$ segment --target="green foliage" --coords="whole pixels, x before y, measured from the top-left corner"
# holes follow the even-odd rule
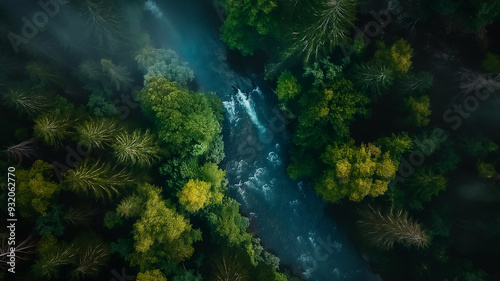
[[[151,45],[146,45],[145,47],[141,49],[139,53],[136,55],[135,59],[136,63],[137,61],[138,67],[141,71],[145,72],[158,61],[162,59],[162,50],[164,49],[156,49],[150,46]]]
[[[152,270],[144,272],[145,273],[140,272],[137,276],[136,280],[139,281],[167,281],[167,279],[163,273],[161,273],[161,271],[157,269],[153,270]]]
[[[250,0],[249,1],[229,0],[223,0],[226,10],[226,17],[221,28],[221,39],[232,49],[238,50],[244,55],[249,55],[253,54],[255,50],[262,46],[263,40],[263,36],[271,35],[277,31],[278,25],[275,15],[275,11],[277,7],[277,1],[272,1]]]
[[[491,178],[497,174],[495,167],[493,164],[488,163],[480,161],[478,161],[476,165],[478,173],[481,178],[485,178],[487,179]]]
[[[21,113],[25,113],[32,117],[50,108],[53,104],[53,102],[50,95],[44,91],[38,89],[30,88],[23,85],[19,85],[8,88],[6,92],[3,96],[4,100],[9,107],[13,107]]]
[[[175,189],[180,188],[186,184],[189,179],[196,177],[199,170],[198,165],[198,159],[195,157],[184,158],[178,157],[167,159],[165,163],[161,166],[159,170],[160,174],[167,177],[166,181],[167,187]]]
[[[110,143],[116,133],[120,131],[117,122],[109,119],[103,118],[91,118],[76,126],[75,127],[79,141],[84,144],[87,148],[94,149],[98,148],[101,149],[106,145]]]
[[[378,140],[374,143],[377,146],[383,151],[388,151],[391,156],[393,160],[398,160],[399,162],[399,157],[404,153],[410,151],[413,147],[413,143],[411,139],[407,133],[393,134],[389,137],[385,137]]]
[[[78,194],[86,195],[86,196],[90,195],[98,199],[110,198],[114,194],[119,194],[119,188],[132,183],[133,180],[128,172],[123,169],[120,170],[112,168],[109,164],[102,163],[101,161],[94,161],[88,158],[87,158],[75,168],[64,173],[63,175],[65,178],[64,183],[68,189]]]
[[[82,234],[77,238],[76,238],[74,243],[80,248],[78,257],[75,263],[76,268],[69,274],[73,280],[82,280],[95,279],[99,274],[104,266],[106,265],[110,251],[108,245],[103,242],[102,239],[92,234]]]
[[[202,239],[200,230],[193,230],[189,221],[179,214],[165,201],[161,199],[160,191],[157,187],[146,184],[139,186],[140,196],[145,198],[145,207],[140,218],[134,225],[133,230],[135,251],[131,256],[132,265],[138,265],[142,271],[148,270],[154,268],[160,261],[165,260],[177,263],[186,260],[193,254],[194,250],[191,244]]]
[[[83,60],[79,65],[77,70],[79,75],[86,80],[94,81],[98,81],[103,78],[104,74],[103,76],[102,66],[99,62],[91,60]]]
[[[403,91],[418,94],[420,95],[432,87],[433,83],[434,77],[431,73],[425,72],[421,72],[417,74],[408,74],[404,75],[400,81],[400,85]]]
[[[248,219],[240,215],[239,210],[239,204],[233,199],[229,198],[225,198],[223,204],[214,206],[209,212],[206,212],[206,217],[210,224],[213,242],[219,245],[238,246],[251,241],[251,235],[245,231],[249,225]]]
[[[115,243],[111,243],[111,251],[112,253],[116,253],[122,258],[127,261],[131,260],[130,259],[129,256],[134,250],[134,243],[133,239],[117,239],[119,240]]]
[[[355,79],[356,83],[360,88],[364,90],[368,90],[376,94],[381,94],[392,86],[396,77],[394,70],[390,68],[385,65],[373,64],[363,64],[355,67]]]
[[[211,196],[210,191],[210,184],[202,181],[194,180],[190,180],[182,189],[177,195],[179,197],[179,201],[185,208],[189,212],[195,212],[203,208],[207,205],[209,201]]]
[[[279,78],[278,77],[276,92],[278,96],[278,99],[283,102],[287,102],[288,100],[292,99],[298,94],[301,92],[301,87],[296,77],[294,77],[290,71],[285,71],[283,72],[282,72]]]
[[[49,65],[43,63],[37,62],[31,62],[26,65],[26,71],[32,80],[37,82],[44,86],[51,86],[49,85],[61,86],[64,81],[63,77]]]
[[[121,65],[119,66],[114,65],[112,61],[107,59],[102,59],[101,62],[102,67],[102,71],[107,74],[108,79],[113,83],[114,83],[116,87],[116,91],[124,88],[128,88],[130,83],[132,80],[130,77],[130,73],[128,72],[127,67]]]
[[[212,275],[215,280],[231,280],[244,281],[249,280],[249,274],[243,263],[242,264],[241,259],[237,254],[225,253],[213,261],[212,265],[213,267]]]
[[[38,217],[37,222],[36,220],[35,228],[38,234],[42,235],[51,236],[57,237],[63,235],[64,231],[65,231],[65,227],[63,223],[63,218],[62,205],[53,204],[55,205],[51,205],[51,209],[46,215]]]
[[[185,272],[181,275],[178,275],[173,278],[172,281],[202,281],[203,279],[201,275],[199,274],[195,274],[193,270],[190,270]]]
[[[109,100],[100,95],[94,94],[89,95],[89,100],[86,106],[89,110],[91,112],[96,116],[99,117],[112,117],[117,116],[121,113],[120,112]]]
[[[34,274],[40,278],[49,279],[49,280],[60,277],[60,271],[61,267],[67,265],[75,263],[78,254],[77,249],[73,244],[68,244],[61,242],[55,245],[41,249],[36,249],[39,250],[39,258],[35,262],[33,266],[33,270]]]
[[[141,199],[137,196],[133,195],[123,199],[117,207],[116,211],[118,215],[122,217],[127,218],[139,216],[141,212],[143,207],[143,203]]]
[[[82,226],[89,225],[92,221],[92,217],[97,214],[97,209],[92,207],[91,205],[84,205],[74,208],[72,207],[65,211],[63,218],[65,222],[71,224],[75,226],[77,225]]]
[[[462,150],[466,152],[468,156],[475,158],[486,158],[489,154],[498,150],[498,145],[493,142],[492,140],[485,137],[477,136],[471,137],[462,137],[460,141],[460,146]]]
[[[83,17],[87,24],[87,29],[91,32],[87,33],[92,36],[96,41],[98,47],[107,47],[114,49],[119,42],[122,41],[123,34],[121,32],[121,28],[120,24],[123,20],[121,19],[117,8],[120,5],[114,5],[112,1],[86,0],[76,0],[71,2],[71,5],[80,10]]]
[[[500,56],[496,54],[490,52],[488,53],[487,53],[486,57],[482,62],[483,69],[488,72],[493,73],[500,73]]]
[[[430,240],[428,234],[422,228],[420,224],[411,219],[406,211],[396,211],[392,209],[387,213],[383,214],[380,210],[376,210],[370,206],[359,212],[361,216],[357,223],[366,240],[372,245],[378,248],[388,250],[392,249],[395,242],[407,248],[413,247],[420,248],[425,248],[429,246]]]
[[[427,167],[422,166],[417,168],[410,178],[407,179],[404,184],[409,188],[407,192],[411,194],[411,198],[418,201],[423,202],[430,202],[433,196],[437,196],[439,192],[446,189],[447,181],[445,177],[440,174],[436,174],[432,169]]]
[[[485,272],[483,270],[479,270],[476,272],[465,272],[462,277],[464,281],[484,281],[488,280],[489,275]]]
[[[74,121],[69,113],[60,113],[56,111],[49,111],[49,112],[39,115],[34,121],[35,124],[33,128],[34,132],[34,136],[38,139],[42,140],[47,145],[57,148],[61,146],[63,141],[71,134],[70,127]]]
[[[223,138],[221,134],[218,134],[210,144],[208,150],[208,151],[205,156],[204,162],[212,162],[216,164],[218,164],[225,158]],[[220,124],[222,124],[222,121],[219,121]]]
[[[375,52],[373,62],[377,64],[386,65],[390,67],[395,71],[399,73],[404,74],[410,70],[412,63],[411,58],[412,60],[413,49],[405,39],[399,39],[390,47],[388,47],[382,42],[378,44],[378,50]]]
[[[325,200],[335,202],[347,196],[350,200],[358,202],[368,195],[375,197],[385,193],[387,190],[388,184],[394,177],[398,167],[399,162],[392,159],[391,155],[387,152],[382,153],[381,149],[371,144],[362,144],[358,148],[352,141],[341,145],[328,146],[321,157],[322,161],[329,166],[323,173],[323,174],[316,184],[316,189],[318,193],[322,195]]]
[[[117,135],[112,146],[114,151],[114,155],[119,163],[131,166],[136,165],[142,167],[150,167],[159,157],[159,148],[155,142],[152,134],[150,134],[149,130],[143,133],[139,130],[135,130],[132,134],[125,132]]]
[[[142,91],[138,92],[138,97],[142,102],[142,106],[147,115],[153,117],[157,127],[159,139],[164,142],[170,151],[177,154],[198,156],[206,153],[211,143],[214,139],[221,131],[220,125],[206,97],[202,94],[190,92],[186,89],[179,87],[176,83],[170,82],[166,78],[154,77],[149,80],[147,85]]]
[[[317,137],[326,137],[324,130],[331,131],[335,140],[343,140],[349,137],[349,126],[354,120],[356,116],[362,116],[367,114],[367,110],[364,106],[369,102],[368,98],[355,90],[351,81],[342,79],[337,82],[332,84],[324,85],[322,90],[314,89],[301,97],[300,102],[301,113],[298,120],[299,124],[295,138],[295,143],[301,146],[312,146],[321,147],[327,144],[316,139],[310,139],[311,135]]]
[[[431,215],[431,219],[432,235],[435,237],[440,236],[445,238],[450,236],[451,224],[448,218],[444,217],[440,214],[437,212],[433,210]]]
[[[329,57],[318,60],[311,64],[304,65],[304,72],[303,77],[311,77],[315,80],[311,83],[314,87],[318,87],[323,84],[327,84],[334,83],[342,77],[343,66],[334,64],[335,63],[330,62]]]
[[[155,49],[149,46],[145,46],[136,57],[136,60],[140,68],[146,73],[144,77],[144,84],[146,85],[149,79],[153,77],[162,77],[172,82],[176,82],[183,86],[185,86],[194,79],[194,73],[188,66],[188,62],[181,62],[177,55],[173,50]]]
[[[124,222],[121,216],[116,212],[110,211],[112,212],[106,212],[103,221],[104,226],[109,229],[114,229],[123,225],[125,223]]]
[[[350,32],[355,20],[356,8],[358,3],[354,0],[340,0],[338,1],[323,1],[312,12],[311,22],[301,24],[296,32],[294,32],[294,41],[293,50],[298,53],[303,55],[305,62],[317,59],[323,55],[331,53],[335,47],[347,42],[349,38]]]
[[[20,170],[16,171],[18,180],[16,189],[17,201],[19,208],[20,215],[26,218],[30,217],[36,214],[46,215],[49,205],[55,202],[60,191],[61,190],[60,185],[52,181],[53,173],[53,166],[41,160],[36,160],[29,170]]]
[[[411,115],[409,118],[409,122],[419,127],[423,127],[427,125],[430,121],[429,117],[432,113],[430,109],[430,101],[429,96],[425,95],[417,98],[411,97],[405,100],[406,107],[407,107]]]
[[[198,179],[206,182],[210,184],[214,190],[222,190],[225,182],[225,172],[218,167],[215,163],[207,163],[202,166],[199,169],[196,176]]]

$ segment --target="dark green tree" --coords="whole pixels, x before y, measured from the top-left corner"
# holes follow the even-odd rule
[[[275,12],[278,6],[277,1],[269,1],[251,0],[247,1],[229,0],[224,0],[226,11],[226,17],[221,28],[221,39],[232,49],[239,50],[242,54],[247,55],[253,54],[255,50],[261,48],[265,36],[274,35],[278,30],[278,24]]]

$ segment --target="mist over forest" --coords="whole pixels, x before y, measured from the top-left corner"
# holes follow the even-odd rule
[[[436,280],[479,281],[500,280],[500,130],[500,2],[496,0],[336,0],[0,0],[0,171],[0,221],[0,280],[275,281],[367,281]]]

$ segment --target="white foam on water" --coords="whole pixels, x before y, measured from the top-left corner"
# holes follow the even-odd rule
[[[275,152],[270,152],[267,157],[266,159],[270,162],[274,164],[274,166],[281,166],[282,162],[279,157]]]
[[[229,118],[228,118],[231,124],[236,123],[237,123],[239,119],[237,116],[236,106],[236,102],[233,96],[231,97],[231,101],[225,101],[224,100],[223,105],[227,112],[229,116]]]
[[[244,108],[253,124],[255,124],[259,130],[261,132],[265,132],[265,128],[261,123],[258,118],[255,108],[255,105],[251,98],[250,94],[248,96],[239,89],[236,95],[239,104]]]

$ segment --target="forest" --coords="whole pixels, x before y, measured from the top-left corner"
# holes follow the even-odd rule
[[[182,4],[169,0],[0,0],[1,181],[0,280],[274,281],[385,280],[444,280],[477,281],[500,280],[500,135],[498,131],[500,94],[500,3],[496,0],[364,0],[187,0]],[[283,123],[283,130],[274,127],[275,120]]]

